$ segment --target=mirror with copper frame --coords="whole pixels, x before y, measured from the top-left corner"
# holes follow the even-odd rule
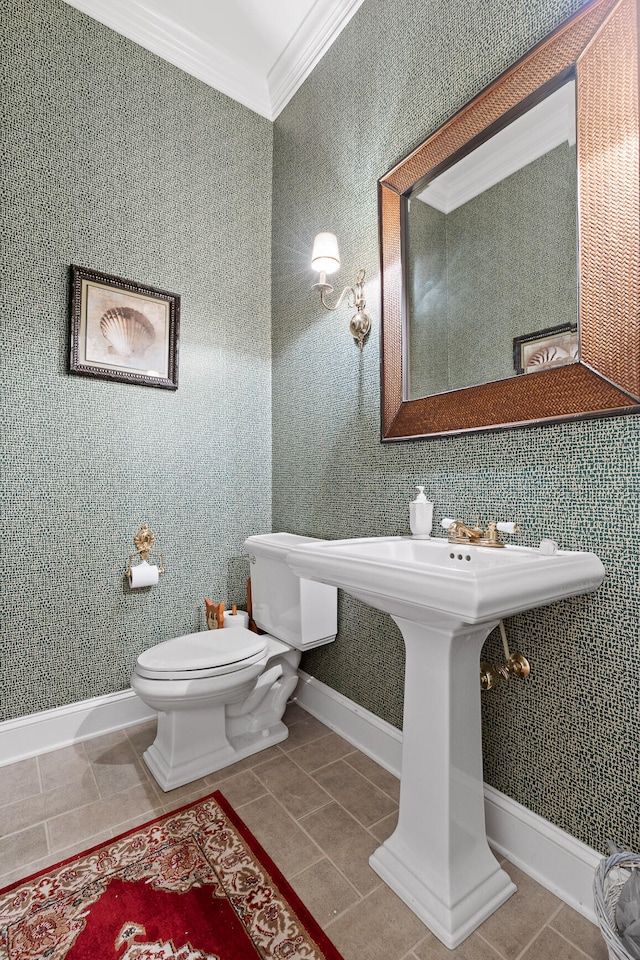
[[[593,0],[494,82],[378,181],[382,301],[381,360],[381,439],[386,442],[640,412],[640,173],[638,143],[638,11],[634,0]],[[484,382],[420,396],[410,390],[409,371],[408,217],[411,200],[441,174],[569,79],[575,82],[577,190],[577,333],[571,362],[541,368],[531,375],[516,364],[516,375]],[[541,335],[564,329],[551,309],[539,318]],[[513,340],[514,348],[525,349],[527,335]],[[464,321],[473,325],[471,314]]]

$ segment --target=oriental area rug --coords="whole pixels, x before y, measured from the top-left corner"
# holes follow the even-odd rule
[[[342,960],[338,952],[225,798],[219,792],[148,823],[0,891],[0,960],[257,960]]]

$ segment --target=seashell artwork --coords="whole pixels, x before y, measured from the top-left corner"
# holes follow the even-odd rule
[[[142,354],[156,338],[154,327],[145,315],[139,311],[128,307],[118,307],[107,310],[100,319],[100,329],[104,337],[110,345],[110,350],[122,357],[129,358],[137,354]]]
[[[544,368],[561,366],[578,361],[579,347],[576,333],[569,336],[565,335],[546,344],[529,356],[528,363],[529,368]]]
[[[530,373],[538,371],[551,369],[577,362],[579,358],[579,337],[577,329],[566,325],[555,329],[542,330],[536,333],[514,338],[514,365],[517,373]]]
[[[72,264],[71,328],[69,372],[109,380],[177,390],[177,380],[180,306],[180,295]]]
[[[563,348],[551,343],[535,353],[529,358],[529,366],[554,364],[557,365],[564,364],[572,361],[571,355]]]

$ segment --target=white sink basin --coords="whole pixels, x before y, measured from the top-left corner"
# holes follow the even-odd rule
[[[564,551],[548,556],[535,549],[512,546],[501,548],[455,545],[440,537],[425,540],[393,537],[316,542],[293,549],[285,561],[298,576],[337,586],[374,607],[391,614],[402,633],[406,649],[401,793],[397,830],[369,859],[373,868],[449,949],[453,949],[514,892],[516,887],[498,863],[487,843],[484,815],[479,667],[480,652],[487,636],[502,617],[595,590],[603,580],[604,568],[596,554]],[[532,661],[535,676],[535,650],[523,650]]]
[[[471,624],[508,616],[562,599],[595,590],[603,580],[604,568],[596,554],[576,551],[559,551],[548,557],[537,549],[507,545],[503,548],[454,545],[442,537],[419,541],[405,536],[318,542],[297,548],[288,555],[287,562],[298,576],[332,584],[395,616],[423,622],[437,612]]]

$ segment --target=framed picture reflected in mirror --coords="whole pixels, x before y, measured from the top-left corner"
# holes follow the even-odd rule
[[[579,342],[577,325],[564,324],[513,338],[513,361],[516,374],[526,374],[543,370],[550,369],[576,362],[579,358]]]

